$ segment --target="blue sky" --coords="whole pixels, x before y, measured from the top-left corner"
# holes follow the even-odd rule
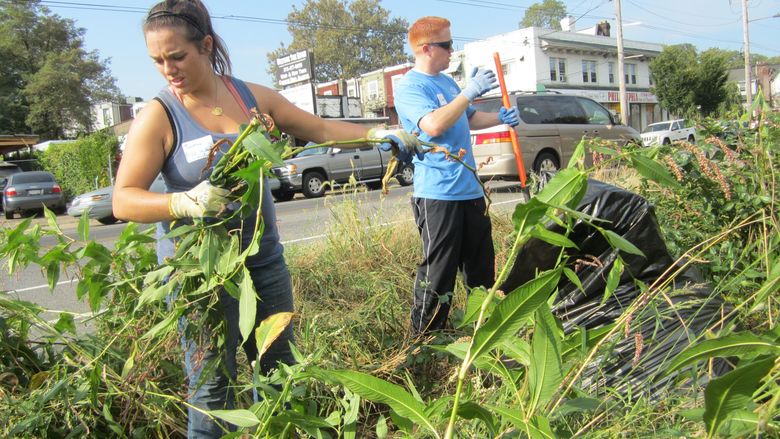
[[[144,0],[113,0],[45,1],[41,2],[57,15],[75,20],[77,26],[86,29],[85,39],[88,50],[97,50],[102,59],[110,58],[110,69],[124,95],[151,99],[165,83],[154,68],[147,54],[141,29],[146,10],[157,2]],[[743,38],[741,15],[741,0],[621,0],[625,38],[662,44],[692,43],[701,50],[713,47],[741,50]],[[215,29],[226,42],[234,68],[234,75],[248,81],[271,86],[273,82],[266,72],[267,64],[266,53],[291,40],[284,21],[294,5],[302,8],[303,1],[279,0],[204,0],[214,19]],[[533,0],[382,0],[382,6],[391,12],[391,16],[404,18],[410,23],[424,15],[444,16],[452,22],[452,33],[458,50],[467,42],[517,29],[527,7],[533,4]],[[780,18],[770,18],[780,12],[780,0],[749,0],[750,34],[751,52],[772,56],[780,56]],[[614,33],[615,4],[611,0],[565,0],[569,14],[576,18],[578,29],[589,27],[602,20],[611,20]],[[254,22],[220,17],[252,17]]]

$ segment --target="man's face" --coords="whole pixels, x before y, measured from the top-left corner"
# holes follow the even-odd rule
[[[447,28],[443,30],[431,36],[431,37],[426,43],[427,48],[432,65],[437,71],[443,71],[449,66],[452,50],[453,52],[451,30]]]

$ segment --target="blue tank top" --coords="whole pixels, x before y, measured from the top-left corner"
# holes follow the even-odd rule
[[[203,170],[208,161],[208,151],[215,142],[223,138],[227,139],[232,143],[240,133],[225,134],[209,131],[193,120],[179,99],[166,87],[158,94],[157,99],[164,107],[169,117],[174,133],[174,146],[163,164],[162,175],[166,184],[166,193],[187,191],[211,175],[214,166],[230,146],[225,144],[216,155],[208,169]],[[260,251],[246,260],[247,267],[256,267],[266,265],[282,258],[283,250],[276,223],[275,208],[269,186],[266,182],[262,196],[262,218],[264,225],[264,230],[260,245]],[[175,253],[174,241],[162,237],[170,231],[170,221],[162,221],[157,224],[157,248],[158,260],[161,264],[166,257],[172,257]],[[247,108],[259,108],[253,95],[244,82],[234,78],[230,79]],[[242,250],[250,244],[256,218],[252,216],[244,221],[242,226],[238,224],[228,225],[230,229],[242,227]],[[176,224],[183,224],[187,221],[177,220]]]

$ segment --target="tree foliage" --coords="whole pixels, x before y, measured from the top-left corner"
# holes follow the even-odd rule
[[[667,108],[671,113],[682,116],[692,116],[700,112],[704,116],[716,113],[723,103],[727,101],[734,96],[728,85],[728,75],[727,70],[729,55],[724,51],[717,49],[710,49],[699,54],[691,43],[665,47],[659,56],[651,61],[650,68],[654,81],[653,91],[658,98],[663,107]]]
[[[536,3],[528,7],[520,23],[520,28],[531,27],[540,27],[550,29],[561,30],[560,20],[566,16],[566,6],[561,0],[544,0],[540,3]]]
[[[60,138],[67,132],[72,130],[87,132],[91,130],[91,105],[100,101],[118,99],[120,94],[108,69],[107,62],[100,59],[97,52],[84,50],[84,29],[76,27],[74,21],[52,14],[36,0],[0,2],[0,57],[3,61],[0,70],[0,133],[12,133],[33,132],[39,134],[42,140]]]
[[[313,53],[314,63],[314,79],[319,82],[352,77],[387,66],[411,60],[404,52],[404,43],[409,22],[401,18],[390,18],[390,12],[381,7],[381,0],[355,0],[351,2],[335,0],[306,0],[300,10],[295,5],[287,17],[288,29],[293,38],[288,46],[281,44],[279,48],[267,54],[269,62],[269,73],[274,77],[277,71],[275,60],[285,55],[306,49]]]
[[[53,173],[61,186],[66,198],[71,198],[76,195],[103,187],[111,184],[108,167],[110,163],[113,169],[115,156],[118,149],[118,141],[116,136],[104,130],[81,138],[72,142],[54,144],[40,154],[39,159],[43,168]]]

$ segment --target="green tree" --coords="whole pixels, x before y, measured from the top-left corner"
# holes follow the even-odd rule
[[[651,62],[650,69],[655,83],[652,90],[663,106],[675,115],[690,117],[698,114],[709,115],[716,113],[723,103],[728,100],[731,95],[727,82],[727,71],[729,59],[728,53],[718,49],[711,49],[698,54],[693,45],[689,44],[666,46],[659,56]]]
[[[37,0],[21,0],[0,3],[0,57],[3,61],[0,73],[0,133],[33,132],[39,134],[42,140],[60,138],[69,130],[91,132],[91,104],[106,100],[116,100],[122,98],[105,61],[100,60],[97,52],[84,50],[84,29],[76,27],[74,22],[53,14]]]
[[[536,3],[528,7],[519,25],[522,28],[535,26],[550,29],[561,30],[560,20],[566,16],[566,6],[561,0],[544,0],[540,3]]]
[[[335,0],[306,0],[300,10],[295,5],[287,16],[288,30],[293,38],[288,46],[281,44],[279,48],[267,54],[269,62],[269,72],[274,78],[277,70],[275,60],[287,54],[307,49],[314,54],[314,81],[323,82],[340,78],[349,78],[387,66],[411,60],[404,52],[404,43],[409,22],[400,18],[390,18],[390,12],[381,7],[381,0],[355,0],[351,2]]]

